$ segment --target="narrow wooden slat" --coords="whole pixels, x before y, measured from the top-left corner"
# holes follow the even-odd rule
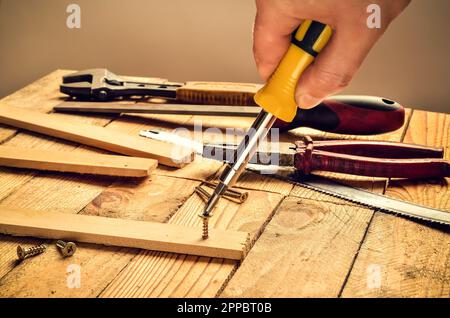
[[[206,241],[201,238],[199,228],[152,222],[147,222],[91,216],[44,211],[7,208],[2,207],[0,211],[0,233],[17,236],[29,236],[50,239],[67,239],[76,241],[107,245],[139,248],[149,250],[169,252],[212,257],[218,257],[238,260],[243,258],[247,247],[248,233],[232,231],[210,230],[210,236]]]
[[[55,176],[51,174],[42,173],[30,181],[31,176],[22,176],[16,171],[7,174],[3,171],[0,175],[7,182],[1,183],[0,191],[5,183],[11,185],[1,193],[1,198],[10,196],[1,203],[5,206],[55,210],[67,213],[76,213],[86,206],[80,213],[88,215],[97,215],[120,218],[163,222],[168,220],[191,194],[199,183],[189,179],[204,180],[215,172],[222,164],[211,160],[195,162],[181,169],[159,166],[150,180],[120,180],[102,192],[103,188],[109,185],[112,180],[89,176]],[[0,236],[0,254],[4,256],[0,258],[0,278],[9,272],[0,282],[0,295],[5,296],[23,296],[50,297],[57,296],[66,297],[81,296],[85,297],[98,295],[109,283],[129,262],[137,253],[137,249],[97,246],[81,243],[75,256],[63,261],[56,250],[52,249],[30,262],[15,266],[15,244],[27,244],[28,239],[5,236]],[[142,129],[156,129],[171,130],[183,124],[190,116],[169,116],[175,123],[169,125],[164,114],[153,117],[149,115],[144,117],[123,116],[108,125],[108,129],[135,135]],[[31,135],[27,133],[21,133],[5,143],[14,146],[22,146],[72,151],[75,147],[72,143],[61,141],[56,142],[50,137]],[[68,289],[66,283],[66,268],[68,264],[82,264],[85,273],[97,273],[89,279],[83,279],[83,289]],[[102,117],[78,116],[59,114],[51,114],[56,118],[80,120],[80,122],[92,122],[102,126],[108,123]],[[28,94],[9,101],[14,105],[21,104],[21,98],[28,99]],[[47,87],[59,82],[59,72],[50,83],[46,79]],[[50,101],[58,94],[56,88],[54,93],[46,97]],[[82,151],[93,153],[93,149],[86,150],[81,147],[75,152]],[[53,263],[52,270],[48,270],[48,263]],[[39,277],[39,279],[28,279],[31,277]],[[105,269],[98,273],[98,268]]]
[[[436,227],[395,216],[376,212],[366,238],[342,294],[346,297],[450,297],[450,234],[446,228]],[[450,178],[439,180],[391,181],[387,190],[386,194],[403,200],[450,211]],[[450,115],[418,111],[414,111],[410,125],[405,135],[404,142],[439,147],[444,147],[446,159],[450,161]]]
[[[94,215],[106,217],[157,222],[163,222],[170,218],[192,193],[199,182],[184,179],[152,175],[152,179],[119,180],[109,187],[111,180],[100,177],[70,175],[63,177],[50,174],[41,174],[2,201],[1,206],[7,207],[56,211],[62,213],[79,213],[85,215]],[[3,275],[9,273],[0,280],[0,297],[96,297],[127,265],[138,253],[138,249],[79,243],[77,253],[72,258],[62,259],[56,248],[50,248],[43,254],[17,267],[15,249],[18,244],[27,244],[29,239],[0,235],[0,268],[3,268]],[[83,288],[67,288],[67,267],[71,264],[81,265],[83,271],[82,284]]]
[[[154,140],[146,139],[137,136],[133,136],[101,127],[61,121],[51,115],[28,111],[17,107],[6,106],[2,105],[0,108],[0,123],[15,127],[29,130],[95,147],[127,155],[141,157],[152,158],[157,160],[162,164],[177,167],[181,167],[192,160],[193,156],[192,151],[178,147],[178,151],[174,151],[173,147],[169,144]]]
[[[142,158],[96,154],[90,154],[32,149],[20,148],[16,147],[0,146],[0,166],[64,172],[70,172],[86,174],[98,174],[115,176],[134,177],[139,177],[148,176],[152,170],[156,168],[157,164],[157,160]]]

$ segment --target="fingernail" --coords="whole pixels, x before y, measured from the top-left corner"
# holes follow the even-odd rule
[[[321,99],[314,97],[310,95],[307,94],[305,95],[300,96],[299,103],[300,108],[308,109],[317,106],[321,101]]]

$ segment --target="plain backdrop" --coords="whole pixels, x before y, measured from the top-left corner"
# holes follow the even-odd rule
[[[7,95],[55,69],[70,69],[79,70],[98,67],[106,67],[117,74],[168,78],[173,81],[203,80],[215,81],[259,82],[252,55],[252,26],[255,13],[255,6],[252,0],[73,0],[0,0],[0,97]],[[360,71],[344,93],[376,95],[395,99],[406,106],[449,113],[450,96],[449,92],[450,50],[450,0],[413,0],[410,6],[393,24],[371,53]],[[71,2],[81,6],[81,29],[68,29],[66,25],[66,8]]]

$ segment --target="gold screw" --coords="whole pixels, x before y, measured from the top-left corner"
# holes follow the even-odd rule
[[[56,245],[60,250],[63,256],[66,257],[73,256],[76,251],[77,247],[75,243],[71,242],[65,242],[61,240],[57,240]]]
[[[208,239],[209,235],[209,216],[200,215],[201,219],[202,217],[203,222],[202,239],[204,240]]]
[[[208,201],[209,197],[210,197],[209,193],[200,186],[199,186],[195,188],[195,192],[205,201]]]
[[[24,260],[26,258],[37,255],[42,253],[46,250],[46,246],[43,244],[35,246],[34,246],[30,248],[23,248],[21,245],[17,246],[17,253],[18,257],[20,260]]]
[[[243,203],[247,200],[249,193],[247,192],[242,192],[235,190],[231,188],[228,188],[222,196],[228,199],[236,199],[235,203],[236,202],[239,203]],[[208,187],[214,189],[216,188],[217,184],[217,183],[207,181],[202,182]]]

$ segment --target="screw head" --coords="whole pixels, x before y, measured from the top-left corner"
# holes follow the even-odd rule
[[[18,257],[20,260],[24,260],[26,256],[25,250],[22,246],[18,245],[20,246],[17,246],[17,253]]]
[[[74,255],[74,252],[75,254],[77,248],[75,243],[71,242],[67,242],[62,251],[63,256],[67,257],[70,256]]]

